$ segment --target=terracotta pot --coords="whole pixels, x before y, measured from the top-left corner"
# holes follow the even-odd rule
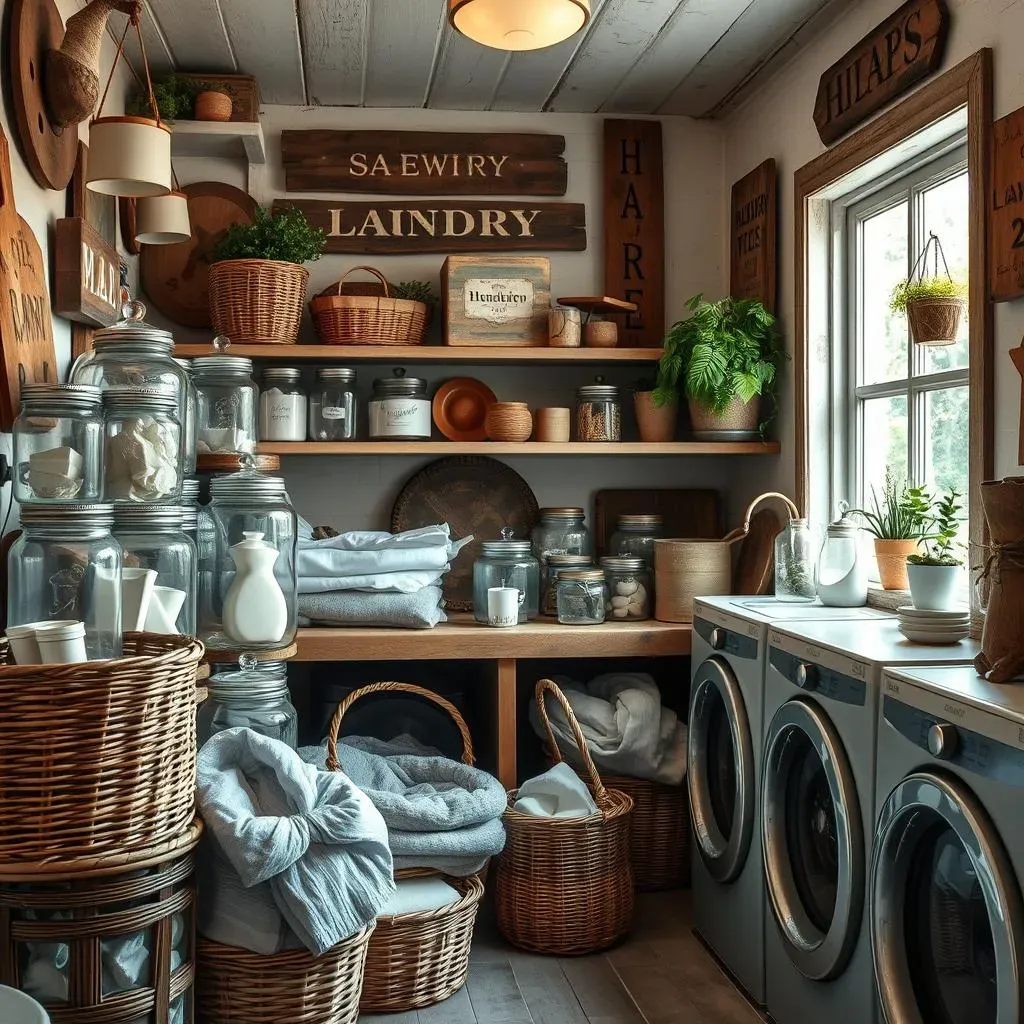
[[[876,538],[874,542],[875,553],[881,582],[884,590],[909,590],[906,557],[917,551],[919,542],[913,539],[884,540]]]
[[[583,326],[582,335],[584,345],[588,347],[615,347],[618,342],[618,324],[614,321],[591,320]]]
[[[693,432],[698,433],[712,431],[757,431],[760,406],[759,398],[755,398],[746,403],[736,397],[720,414],[694,399],[689,399],[688,404]]]
[[[213,90],[200,92],[196,97],[194,108],[196,120],[204,121],[227,122],[231,119],[233,106],[231,97],[225,93]]]
[[[634,396],[635,413],[641,440],[645,442],[669,442],[674,440],[676,423],[678,412],[678,403],[674,401],[665,405],[656,405],[653,400],[653,392],[638,392]]]

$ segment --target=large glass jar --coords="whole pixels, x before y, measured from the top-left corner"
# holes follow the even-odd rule
[[[198,397],[193,378],[192,361],[187,359],[175,358],[175,362],[186,372],[186,386],[185,417],[182,422],[183,438],[183,467],[186,475],[194,474],[196,470],[196,457]]]
[[[193,360],[193,374],[198,397],[197,420],[197,453],[202,454],[253,454],[257,440],[257,388],[252,378],[253,361],[249,358],[226,355],[201,356]]]
[[[18,503],[78,501],[92,504],[101,500],[103,489],[103,418],[100,389],[92,386],[36,383],[22,385],[20,411],[13,425],[13,493]]]
[[[541,586],[542,590],[541,611],[543,615],[553,617],[557,616],[557,601],[556,590],[557,578],[561,571],[593,568],[593,558],[589,555],[551,554],[541,565]]]
[[[297,620],[296,544],[298,519],[286,493],[284,480],[246,469],[236,473],[211,479],[211,502],[208,507],[214,534],[214,561],[210,592],[200,614],[202,640],[211,647],[232,650],[271,650],[289,645],[294,638]],[[200,519],[200,572],[208,552],[204,551],[203,525]]]
[[[8,560],[7,624],[11,626],[50,620],[75,620],[85,624],[85,646],[90,661],[118,657],[122,654],[121,597],[122,552],[119,543],[110,535],[114,512],[110,504],[39,504],[20,507],[22,534],[13,544]]]
[[[791,520],[778,535],[775,542],[775,596],[778,601],[794,603],[810,603],[816,599],[815,574],[815,554],[810,530],[806,519],[798,518]]]
[[[585,514],[583,508],[567,507],[549,507],[540,509],[538,522],[530,535],[534,554],[542,566],[551,555],[589,555],[593,552],[590,534],[585,524]]]
[[[177,399],[169,389],[110,385],[103,393],[105,417],[105,499],[116,502],[179,502],[182,483],[182,440]]]
[[[611,385],[605,385],[599,377],[597,383],[583,386],[577,389],[575,415],[575,440],[585,442],[616,442],[621,440],[621,407],[618,387]]]
[[[604,571],[600,569],[567,570],[560,572],[556,586],[557,613],[559,623],[566,625],[590,625],[599,624],[605,621],[607,599],[607,590]]]
[[[197,576],[195,543],[183,532],[182,508],[174,505],[140,505],[136,506],[116,506],[114,513],[114,535],[122,547],[122,573],[124,598],[123,627],[126,631],[139,630],[156,633],[196,635],[196,610]],[[148,611],[139,608],[139,602],[129,600],[129,595],[149,593]]]
[[[298,741],[298,714],[290,699],[285,662],[272,661],[213,674],[207,683],[208,697],[197,709],[197,744],[199,748],[214,734],[229,728],[246,727],[260,734],[282,742],[295,749]]]
[[[309,396],[309,438],[315,441],[340,441],[356,439],[357,434],[357,406],[355,390],[356,373],[352,369],[341,367],[324,367],[317,370],[317,384]]]
[[[842,510],[840,518],[829,525],[816,567],[816,592],[823,605],[837,607],[859,607],[867,604],[868,576],[866,561],[861,558],[861,529],[856,520],[850,516],[846,505]]]
[[[431,435],[432,414],[430,401],[427,397],[427,380],[420,378],[406,377],[403,369],[395,369],[393,378],[377,378],[373,384],[373,396],[368,404],[369,436],[373,440],[412,439],[429,439]]]
[[[608,590],[606,612],[612,619],[637,621],[650,618],[652,606],[652,570],[642,557],[620,556],[606,556],[601,559],[601,567],[605,573]]]
[[[623,514],[618,517],[617,526],[610,541],[609,550],[610,555],[624,555],[643,558],[649,569],[654,570],[654,541],[663,536],[663,519],[661,515],[647,514]]]
[[[259,439],[265,441],[301,442],[306,440],[307,424],[307,401],[305,392],[301,386],[301,371],[294,367],[268,367],[262,373],[262,389],[259,399]]]
[[[481,623],[488,623],[488,589],[494,587],[515,587],[520,591],[519,622],[523,623],[539,615],[540,570],[538,562],[531,552],[530,541],[505,539],[497,541],[484,541],[482,545],[482,555],[475,560],[473,571],[474,593],[474,618]]]

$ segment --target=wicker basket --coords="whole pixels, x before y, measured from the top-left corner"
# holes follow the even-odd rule
[[[913,341],[917,344],[936,346],[947,346],[955,343],[959,332],[964,303],[960,298],[914,299],[907,304],[907,314]]]
[[[381,273],[370,266],[356,266],[338,281],[336,294],[318,295],[309,302],[317,333],[325,344],[354,345],[421,345],[428,321],[429,308],[425,303],[409,299],[390,298],[387,281]],[[384,297],[343,294],[342,289],[347,276],[358,270],[366,271],[376,276],[384,287]]]
[[[193,849],[202,830],[197,818],[169,847],[163,859],[146,870],[132,869],[98,878],[54,877],[40,883],[0,883],[0,984],[23,988],[45,1006],[55,1024],[125,1024],[137,1021],[166,1024],[173,1020],[193,1020],[192,1006],[195,891]]]
[[[196,994],[197,1020],[207,1024],[355,1024],[359,1015],[359,1003],[368,946],[373,929],[371,925],[317,957],[304,950],[288,951],[271,955],[262,955],[204,939],[198,941]]]
[[[508,808],[504,816],[507,844],[497,863],[496,905],[499,930],[514,945],[531,951],[553,955],[584,955],[609,947],[625,935],[631,926],[635,902],[633,873],[630,857],[630,827],[634,800],[625,793],[604,786],[593,763],[577,721],[566,698],[554,682],[544,679],[537,683],[536,700],[552,752],[560,762],[561,754],[546,712],[545,693],[550,692],[560,704],[576,739],[599,813],[583,818],[554,819],[520,814],[513,809],[517,791],[510,791]]]
[[[434,910],[379,918],[369,945],[360,1008],[367,1013],[403,1012],[436,1004],[448,998],[460,989],[466,981],[473,930],[484,887],[479,877],[475,875],[464,878],[440,876],[462,895],[455,903]],[[386,681],[369,684],[353,691],[339,705],[329,725],[327,768],[334,771],[344,770],[337,757],[338,735],[344,715],[360,697],[382,692],[400,692],[416,694],[436,704],[449,714],[457,727],[463,744],[462,762],[471,766],[475,760],[468,726],[456,707],[440,695],[413,684]],[[423,871],[400,871],[397,878],[431,874]]]
[[[233,342],[243,344],[293,344],[297,342],[309,271],[300,265],[274,260],[240,259],[222,261],[212,265],[209,276],[209,296],[211,320],[217,332],[228,336]]]
[[[11,878],[29,870],[35,876],[87,869],[109,857],[129,864],[133,852],[175,840],[193,819],[195,774],[195,680],[204,645],[189,637],[128,633],[124,639],[124,657],[115,660],[45,665],[0,665],[0,836],[0,876]],[[7,643],[0,644],[0,658],[9,662]]]

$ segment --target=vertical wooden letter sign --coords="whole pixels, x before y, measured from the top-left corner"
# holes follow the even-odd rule
[[[769,311],[774,313],[776,305],[777,209],[775,160],[769,159],[734,184],[732,190],[730,233],[731,247],[730,270],[730,295],[734,298],[759,299]]]
[[[618,343],[624,347],[661,347],[665,332],[664,238],[664,209],[661,123],[656,121],[605,120],[604,127],[605,294],[637,303],[638,311],[626,315]]]
[[[1006,301],[1024,295],[1024,107],[994,122],[992,137],[992,182],[989,206],[989,298],[994,302]]]

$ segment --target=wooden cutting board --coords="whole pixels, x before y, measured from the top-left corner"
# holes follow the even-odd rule
[[[596,492],[593,526],[596,555],[600,557],[606,554],[619,516],[623,514],[660,514],[664,518],[664,537],[707,539],[721,538],[724,534],[721,523],[720,493],[712,489],[614,489]]]
[[[783,525],[775,509],[761,508],[751,518],[748,534],[739,545],[739,551],[733,575],[732,593],[739,595],[763,595],[768,593],[774,581],[774,550],[775,540]]]

